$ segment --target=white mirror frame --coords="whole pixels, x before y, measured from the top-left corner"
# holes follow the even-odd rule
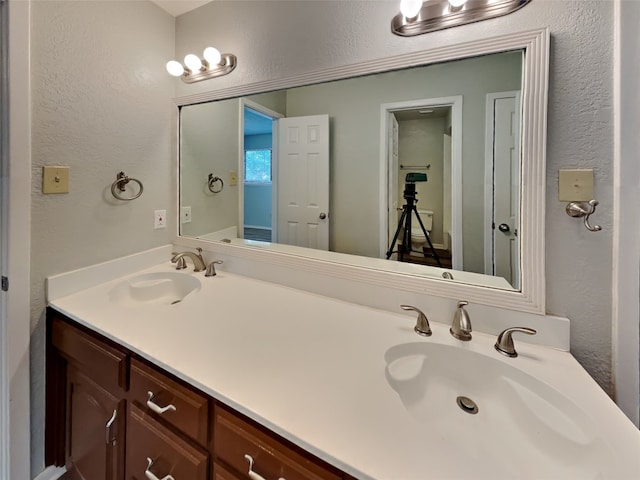
[[[547,27],[505,35],[340,67],[284,78],[180,97],[174,100],[177,107],[330,81],[392,70],[520,49],[524,50],[522,94],[521,177],[521,223],[520,227],[522,280],[520,291],[511,291],[476,285],[457,283],[449,281],[365,267],[354,260],[360,257],[342,254],[310,251],[309,255],[301,256],[260,248],[205,241],[177,235],[174,244],[190,247],[200,244],[206,250],[266,263],[412,292],[457,299],[463,298],[470,302],[538,314],[545,314],[545,189],[546,167],[546,131],[550,35]],[[178,173],[176,181],[180,192],[180,179]]]

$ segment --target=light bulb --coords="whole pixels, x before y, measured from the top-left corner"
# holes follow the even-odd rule
[[[167,62],[166,67],[167,71],[170,75],[178,77],[182,75],[184,73],[184,69],[182,65],[178,62],[174,60]]]
[[[468,0],[449,0],[449,4],[455,9],[462,7],[467,1]]]
[[[400,6],[400,10],[402,14],[407,18],[413,18],[417,16],[420,11],[422,7],[423,1],[421,0],[401,0]]]
[[[208,47],[204,50],[203,55],[204,57],[210,65],[214,66],[220,64],[222,58],[220,52],[216,48],[212,47]]]
[[[184,63],[192,72],[196,72],[200,70],[202,66],[202,63],[199,57],[193,54],[187,54],[184,59]]]

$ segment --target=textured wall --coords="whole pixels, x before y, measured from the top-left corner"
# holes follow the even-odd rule
[[[154,4],[144,1],[113,2],[105,1],[77,2],[34,1],[32,7],[31,41],[32,71],[32,226],[31,284],[32,292],[32,472],[35,476],[43,468],[44,343],[42,314],[45,305],[44,288],[45,277],[169,243],[173,237],[176,214],[173,199],[176,195],[173,176],[175,164],[172,154],[174,81],[164,72],[164,64],[174,53],[174,19]],[[41,195],[41,169],[43,165],[70,165],[70,194]],[[117,202],[111,195],[110,187],[120,169],[144,182],[144,194],[133,202]],[[167,209],[168,229],[153,229],[154,209]]]
[[[252,1],[234,2],[217,0],[176,19],[176,53],[179,58],[189,52],[199,53],[207,44],[235,53],[240,61],[235,72],[214,82],[177,86],[178,95],[244,84],[462,42],[533,28],[549,27],[552,35],[548,124],[546,228],[547,312],[570,317],[572,321],[571,350],[602,387],[610,392],[611,372],[611,290],[613,109],[613,1],[571,1],[535,0],[521,10],[509,16],[411,38],[398,37],[390,33],[390,20],[398,11],[398,1],[289,2],[285,1]],[[557,170],[566,167],[595,168],[595,195],[601,203],[595,221],[605,229],[597,234],[587,232],[581,223],[566,216],[563,203],[557,202]]]

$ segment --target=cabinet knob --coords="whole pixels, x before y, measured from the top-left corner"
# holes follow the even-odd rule
[[[166,476],[161,478],[161,479],[151,472],[151,468],[153,464],[153,462],[151,458],[147,457],[147,459],[148,465],[146,470],[145,471],[145,475],[148,480],[175,480],[175,478],[171,475],[166,475]]]
[[[149,408],[154,412],[160,415],[165,413],[168,411],[176,411],[176,408],[172,403],[164,407],[161,407],[154,402],[152,400],[154,396],[153,392],[148,391],[148,399],[146,403]]]
[[[248,475],[251,480],[267,480],[262,476],[253,471],[253,466],[254,462],[253,458],[249,455],[245,453],[244,458],[249,462],[249,466]],[[277,480],[287,480],[283,477],[279,477],[279,479]]]

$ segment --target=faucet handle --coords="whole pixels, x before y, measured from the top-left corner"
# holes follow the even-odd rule
[[[205,276],[205,277],[209,277],[216,276],[217,274],[215,267],[216,264],[221,264],[224,262],[221,260],[217,260],[209,263],[206,269]]]
[[[173,263],[176,263],[176,270],[180,270],[188,268],[185,260],[184,257],[180,257],[175,260],[176,261],[172,260]]]
[[[456,309],[450,330],[451,335],[455,338],[462,341],[469,341],[472,337],[471,332],[473,331],[469,314],[464,307],[469,303],[466,301],[459,301]]]
[[[425,336],[431,336],[432,332],[427,318],[425,314],[419,309],[413,306],[407,305],[399,305],[403,310],[410,311],[414,311],[418,313],[417,321],[415,326],[414,331],[420,335]]]
[[[503,331],[498,335],[497,340],[494,346],[497,351],[507,356],[514,358],[518,356],[516,351],[512,337],[513,332],[518,332],[527,334],[531,335],[535,335],[537,331],[533,329],[525,327],[511,327],[513,328],[508,328]]]

